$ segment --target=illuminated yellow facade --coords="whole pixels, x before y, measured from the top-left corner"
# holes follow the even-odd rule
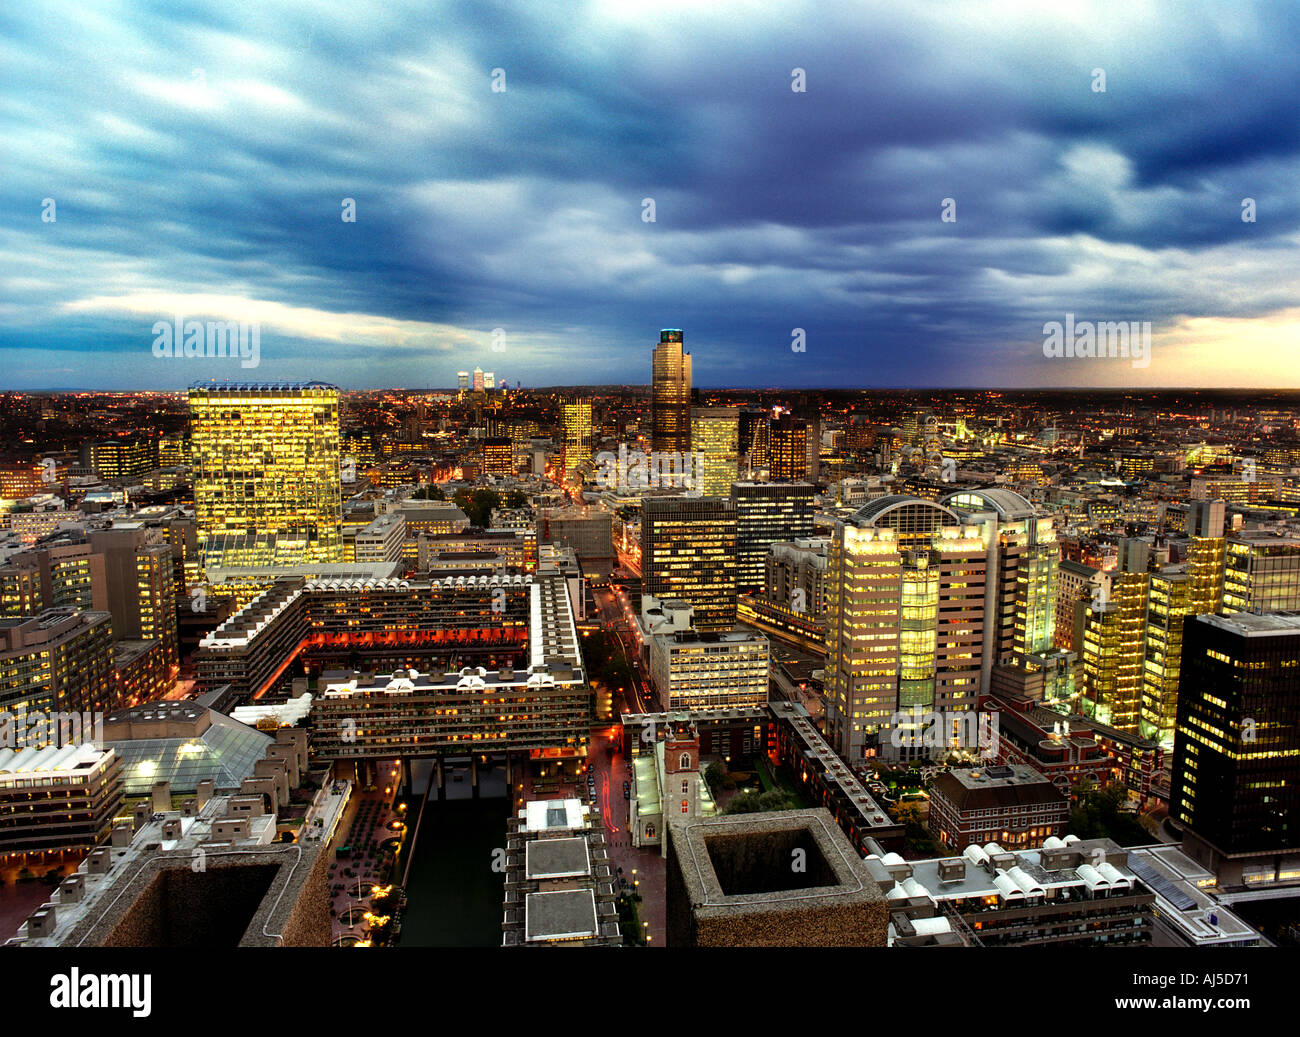
[[[825,589],[827,663],[825,673],[827,736],[839,752],[850,760],[877,754],[891,756],[930,755],[915,736],[925,713],[958,713],[976,708],[989,631],[985,600],[990,548],[985,527],[965,523],[951,511],[934,502],[896,495],[879,499],[836,527],[830,541]]]
[[[706,496],[729,496],[732,485],[738,478],[739,410],[731,408],[698,408],[692,411],[691,428],[692,448],[703,469],[697,473],[697,484],[694,488]]]
[[[827,612],[827,656],[825,674],[827,737],[836,750],[849,759],[862,759],[872,735],[885,726],[896,707],[897,693],[898,611],[902,579],[902,560],[895,530],[887,528],[872,529],[848,524],[837,526],[830,545],[826,590]]]
[[[343,561],[342,541],[339,400],[338,388],[321,383],[195,386],[189,392],[194,493],[200,555],[204,566],[238,567]]]
[[[1175,732],[1184,621],[1192,613],[1191,580],[1185,573],[1152,573],[1150,579],[1147,613],[1141,720],[1141,732],[1143,736],[1159,741],[1167,747],[1172,747]]]
[[[1125,731],[1139,731],[1143,686],[1146,607],[1150,579],[1147,573],[1122,573],[1115,578],[1109,600],[1090,604],[1084,615],[1083,659],[1083,714]]]
[[[591,457],[592,449],[592,401],[579,399],[561,404],[561,425],[564,454],[564,465],[567,472]]]
[[[692,357],[684,351],[682,330],[678,329],[663,329],[660,334],[660,342],[653,352],[652,367],[652,450],[662,453],[685,453],[690,451],[690,396],[692,381]]]
[[[1227,613],[1292,611],[1300,607],[1300,539],[1292,537],[1279,538],[1265,534],[1236,536],[1227,540],[1226,547],[1222,610]]]
[[[736,622],[736,509],[730,500],[710,497],[648,497],[643,504],[642,541],[643,591],[661,599],[677,598],[688,602],[694,609],[694,626],[701,631],[729,630]]]

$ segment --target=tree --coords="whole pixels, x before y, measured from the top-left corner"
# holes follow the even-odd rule
[[[800,809],[803,805],[797,797],[780,790],[775,789],[760,793],[746,792],[735,797],[722,812],[725,815]]]
[[[1109,838],[1122,845],[1137,845],[1150,840],[1135,815],[1123,809],[1128,799],[1127,788],[1121,783],[1115,782],[1102,787],[1081,790],[1075,807],[1070,811],[1069,832],[1082,839]]]
[[[516,489],[509,492],[506,499],[506,506],[510,508],[520,508],[528,506],[528,495],[522,490]]]
[[[473,526],[482,528],[489,525],[492,510],[500,505],[501,497],[492,490],[484,488],[472,490],[465,488],[455,492],[454,501],[466,515]]]
[[[727,774],[726,770],[719,762],[714,761],[706,768],[705,777],[709,787],[716,796],[725,781]]]
[[[916,857],[930,857],[938,855],[939,849],[923,822],[920,807],[914,803],[896,805],[890,812],[892,817],[904,826],[904,848],[908,855]]]

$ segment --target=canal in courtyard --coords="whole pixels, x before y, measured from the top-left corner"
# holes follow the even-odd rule
[[[398,947],[495,947],[501,945],[505,873],[493,870],[494,851],[505,846],[510,803],[504,765],[479,767],[478,793],[475,797],[468,765],[445,767],[444,797],[439,799],[435,785],[424,808],[411,855],[406,887],[407,903]],[[432,771],[432,761],[412,762],[412,790],[408,815],[417,815]]]

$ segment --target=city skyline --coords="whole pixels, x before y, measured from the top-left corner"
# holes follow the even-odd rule
[[[220,5],[75,20],[45,49],[46,15],[12,14],[11,74],[3,89],[8,154],[0,274],[9,289],[3,335],[9,388],[176,389],[205,378],[297,380],[309,373],[350,389],[441,383],[474,364],[535,384],[565,384],[574,368],[603,384],[627,383],[654,328],[686,327],[699,387],[1270,386],[1293,384],[1295,241],[1300,215],[1290,167],[1300,143],[1286,128],[1300,73],[1275,41],[1294,37],[1300,13],[1280,2],[1234,8],[1089,5],[1067,18],[965,2],[931,13],[778,7],[588,5],[563,29],[524,9],[500,9],[489,19],[468,5],[333,17],[278,8],[242,27]],[[1045,356],[1050,325],[1074,322],[1149,327],[1149,351],[1141,361]],[[180,358],[155,350],[159,324],[228,322],[257,329],[257,361]]]
[[[357,1],[343,10],[286,0],[100,5],[53,1],[0,14],[0,130],[7,146],[0,201],[0,696],[0,945],[17,950],[20,1003],[186,1019],[217,976],[232,1014],[339,1028],[350,1006],[371,1026],[416,1003],[443,961],[501,953],[503,984],[558,1008],[550,955],[511,956],[510,949],[855,948],[843,985],[833,970],[804,987],[861,990],[861,969],[900,948],[958,947],[981,995],[996,948],[1123,951],[1007,993],[1014,1008],[1246,1010],[1265,1006],[1300,934],[1300,199],[1297,188],[1300,6],[1286,0],[969,0],[903,5],[799,0]],[[896,984],[879,995],[886,1026],[916,1012]],[[322,991],[319,950],[334,949],[338,981]],[[273,975],[239,948],[276,948]]]

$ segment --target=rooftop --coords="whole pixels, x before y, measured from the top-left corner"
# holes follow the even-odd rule
[[[525,899],[525,923],[526,941],[533,942],[592,938],[599,934],[595,891],[591,889],[530,892]]]
[[[534,800],[526,803],[521,813],[524,820],[523,831],[531,833],[582,829],[585,825],[584,812],[580,799],[572,798],[563,800]]]
[[[1283,636],[1300,634],[1300,612],[1275,612],[1262,614],[1252,613],[1237,613],[1230,615],[1203,615],[1197,617],[1197,621],[1208,624],[1244,637],[1256,637]]]
[[[25,747],[0,749],[0,786],[14,783],[19,780],[47,780],[55,778],[66,778],[69,774],[88,773],[113,757],[112,748],[100,748],[87,744],[68,746],[51,746],[39,749]]]
[[[1065,797],[1048,778],[1035,769],[1025,765],[1014,765],[951,770],[935,776],[932,793],[951,802],[958,811],[965,811],[982,807],[1000,807],[1041,804],[1067,806]]]
[[[530,880],[549,880],[590,876],[592,871],[591,861],[586,838],[579,836],[567,838],[556,838],[532,840],[526,844],[526,858],[525,877]]]
[[[1035,517],[1037,513],[1034,507],[1020,494],[1006,488],[996,487],[970,490],[962,490],[947,497],[943,503],[950,508],[963,511],[994,510],[1002,520],[1021,520]]]

